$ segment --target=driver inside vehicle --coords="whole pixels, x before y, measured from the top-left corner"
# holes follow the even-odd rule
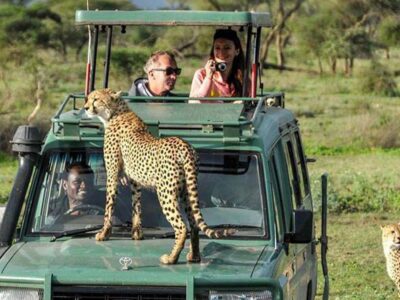
[[[90,166],[83,162],[74,162],[67,165],[61,177],[60,183],[64,194],[55,201],[53,210],[51,212],[49,217],[54,220],[63,215],[70,215],[75,216],[85,214],[92,214],[96,215],[104,213],[105,198],[105,194],[94,188],[94,173]]]

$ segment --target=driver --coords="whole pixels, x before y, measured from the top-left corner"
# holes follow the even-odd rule
[[[65,195],[56,200],[55,205],[50,214],[50,218],[55,218],[68,212],[70,215],[91,214],[90,210],[90,206],[96,206],[94,207],[104,208],[105,202],[105,194],[98,191],[94,186],[94,173],[90,166],[83,162],[74,162],[68,165],[67,165],[61,179],[61,185]]]

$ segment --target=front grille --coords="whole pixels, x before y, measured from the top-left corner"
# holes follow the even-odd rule
[[[185,287],[137,287],[115,286],[54,286],[52,299],[55,300],[183,300],[186,298],[185,293]]]

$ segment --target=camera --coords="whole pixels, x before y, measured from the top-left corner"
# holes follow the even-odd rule
[[[216,70],[221,71],[219,72],[223,72],[225,71],[227,67],[226,63],[222,62],[218,63],[216,63]]]

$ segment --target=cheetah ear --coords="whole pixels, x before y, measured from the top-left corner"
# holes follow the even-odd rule
[[[117,91],[119,92],[113,92],[111,95],[111,97],[114,99],[112,100],[116,100],[120,98],[122,93],[122,91]]]

